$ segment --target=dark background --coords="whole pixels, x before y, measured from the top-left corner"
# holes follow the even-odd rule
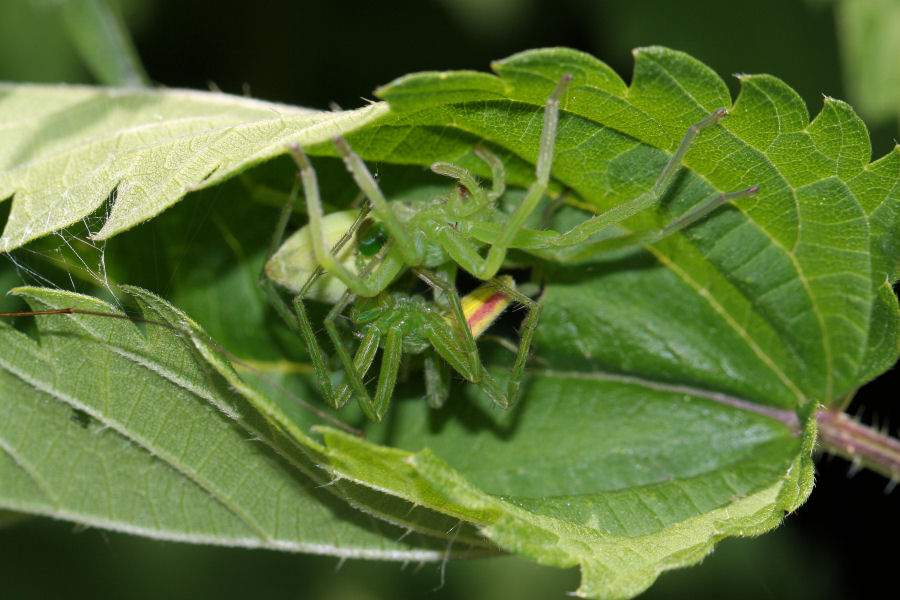
[[[752,2],[535,0],[434,0],[217,2],[134,0],[121,4],[149,74],[159,85],[205,89],[213,85],[227,92],[319,108],[333,101],[348,109],[358,106],[378,86],[414,70],[488,69],[490,61],[528,48],[563,45],[591,52],[630,79],[632,47],[659,44],[686,51],[721,73],[737,93],[732,73],[772,73],[800,92],[813,116],[821,108],[822,94],[846,99],[832,4],[810,0],[757,0]],[[578,570],[560,571],[512,558],[450,563],[442,586],[440,566],[351,562],[341,565],[339,559],[165,543],[96,530],[83,531],[68,523],[34,519],[0,530],[0,587],[4,598],[55,597],[89,594],[95,598],[270,597],[353,599],[380,598],[562,598],[577,586]],[[727,540],[700,566],[664,575],[643,598],[862,598],[895,585],[898,495],[883,493],[888,481],[868,472],[849,477],[846,461],[819,457],[816,488],[808,502],[776,531],[755,540]],[[0,0],[0,80],[92,82],[63,33],[50,1]],[[890,374],[863,389],[849,409],[867,421],[895,425],[896,374]],[[872,129],[875,157],[885,154],[895,143],[897,123],[887,123]]]

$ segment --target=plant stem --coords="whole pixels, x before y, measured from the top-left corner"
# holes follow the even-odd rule
[[[890,437],[888,433],[858,422],[845,413],[833,409],[823,408],[816,411],[816,419],[818,423],[819,441],[818,446],[820,450],[838,455],[850,461],[855,468],[866,468],[883,475],[891,480],[890,488],[900,477],[900,439]]]
[[[888,490],[892,489],[900,479],[900,439],[891,437],[887,430],[863,424],[840,410],[822,407],[815,412],[818,429],[817,450],[840,456],[851,462],[853,471],[865,468],[885,476],[890,480]],[[799,433],[800,424],[794,411],[760,405],[722,394],[709,394],[704,396],[722,403],[768,416],[782,422]]]

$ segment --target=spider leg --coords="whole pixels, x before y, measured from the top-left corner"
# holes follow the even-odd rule
[[[517,233],[523,226],[527,218],[531,214],[546,191],[549,182],[559,118],[559,103],[573,77],[567,73],[561,79],[546,102],[541,137],[535,171],[536,179],[529,188],[524,199],[507,221],[500,233],[500,237],[491,245],[484,261],[474,274],[481,279],[487,279],[494,276],[502,265],[507,250]]]
[[[581,244],[594,234],[610,226],[615,225],[657,204],[668,188],[674,175],[682,165],[684,157],[694,140],[701,131],[714,125],[727,114],[725,109],[720,109],[689,127],[675,152],[669,159],[650,190],[639,196],[592,218],[551,240],[547,245],[551,247],[571,247]],[[691,225],[717,208],[733,200],[754,195],[759,189],[755,185],[739,191],[718,194],[658,230],[608,238],[587,246],[567,259],[581,258],[612,249],[652,244]]]
[[[508,381],[505,402],[497,402],[503,408],[508,408],[517,402],[519,395],[525,367],[530,351],[542,309],[541,304],[514,288],[511,278],[503,277],[496,277],[489,282],[499,291],[514,301],[519,303],[526,307],[527,313],[522,325],[520,339],[513,368]]]
[[[467,380],[475,382],[481,379],[483,369],[476,342],[466,319],[458,293],[454,286],[434,273],[419,269],[415,269],[416,275],[433,287],[442,290],[450,305],[449,316],[455,326],[457,337],[461,339],[462,344],[452,342],[445,332],[446,322],[441,327],[435,326],[433,336],[442,347],[444,352],[437,348],[442,357],[445,353],[453,359],[448,360]],[[439,317],[435,318],[440,321]]]
[[[306,201],[307,212],[309,220],[308,224],[313,252],[317,263],[328,272],[338,278],[356,295],[367,297],[374,296],[386,287],[396,276],[402,268],[404,261],[408,263],[402,243],[398,244],[400,253],[404,254],[401,260],[386,258],[367,278],[353,273],[337,259],[331,249],[326,245],[323,223],[324,218],[317,178],[313,167],[299,145],[294,144],[290,146],[291,154],[298,166]],[[399,237],[391,230],[396,245],[402,238],[408,238],[403,231]],[[384,218],[379,212],[379,217]]]
[[[405,262],[408,266],[415,266],[421,263],[424,257],[424,239],[410,237],[405,228],[400,222],[378,186],[374,178],[360,157],[354,152],[343,138],[337,137],[334,141],[335,146],[342,157],[345,165],[354,178],[357,184],[371,202],[374,213],[379,217],[394,241],[399,248]]]
[[[483,367],[479,359],[477,363],[471,363],[471,357],[466,355],[456,341],[446,333],[447,323],[443,318],[435,316],[433,322],[426,327],[425,335],[438,355],[469,381],[478,385],[492,401],[500,406],[508,404],[505,392],[499,386],[496,381]],[[479,371],[479,377],[475,379],[473,369]]]
[[[300,179],[298,175],[288,200],[283,207],[276,225],[258,280],[258,285],[264,292],[270,304],[275,308],[279,315],[295,332],[300,333],[297,317],[292,310],[290,305],[285,301],[267,272],[270,261],[281,245],[283,240],[290,217],[293,212],[300,186]],[[369,212],[369,206],[363,206],[353,222],[331,249],[331,254],[336,256],[353,238],[355,234],[366,218]],[[301,295],[306,296],[325,271],[319,265],[309,276],[300,290]]]
[[[469,195],[464,199],[467,209],[464,214],[470,214],[475,212],[498,199],[505,192],[505,167],[498,157],[484,147],[476,146],[472,151],[491,168],[492,176],[492,187],[490,192],[486,192],[478,183],[473,175],[467,170],[453,163],[441,162],[433,163],[430,168],[435,173],[456,179],[459,185],[465,188]]]
[[[374,410],[379,422],[386,412],[397,381],[399,367],[402,355],[402,343],[403,333],[401,327],[397,326],[389,329],[384,337],[384,351],[382,355],[382,362],[374,400]]]
[[[315,337],[312,326],[304,305],[303,298],[319,278],[324,274],[324,270],[320,267],[313,271],[293,301],[293,310],[276,288],[274,282],[267,277],[264,266],[257,282],[284,322],[304,339],[317,377],[318,386],[331,405],[335,406],[335,394],[323,356],[323,352]],[[287,201],[282,209],[268,249],[265,265],[275,253],[282,241],[299,192],[300,182],[298,178]],[[340,239],[332,251],[337,252],[352,236],[352,231]],[[362,212],[357,224],[365,216]]]
[[[433,409],[437,409],[441,408],[449,396],[449,382],[450,376],[448,363],[440,358],[440,356],[432,349],[426,350],[424,361],[424,371],[427,403]]]
[[[333,408],[340,408],[347,401],[340,392],[336,393],[331,381],[322,349],[317,340],[303,300],[319,278],[327,272],[319,265],[310,275],[292,302],[293,307],[289,305],[277,290],[273,281],[266,276],[265,266],[260,274],[258,283],[265,293],[268,300],[287,324],[304,339],[317,377],[318,386],[326,400]],[[269,261],[281,244],[299,192],[300,178],[298,177],[290,195],[282,210],[269,246],[265,264]],[[350,228],[337,242],[331,250],[331,254],[338,253],[351,240],[368,213],[368,207],[364,207]],[[341,301],[343,308],[355,298],[348,289]]]
[[[265,294],[268,301],[276,310],[281,318],[297,333],[302,333],[297,319],[290,307],[275,287],[274,282],[266,275],[265,266],[281,244],[300,189],[300,182],[297,178],[290,194],[289,198],[283,207],[278,220],[268,249],[267,254],[258,278],[258,284]],[[320,274],[314,272],[309,278],[318,278]],[[308,280],[307,285],[312,285]]]
[[[324,320],[326,331],[342,363],[347,380],[347,384],[330,397],[326,397],[335,408],[339,408],[346,402],[350,395],[348,390],[355,394],[362,410],[368,419],[376,423],[380,422],[383,413],[379,414],[373,401],[366,388],[363,378],[371,365],[382,337],[381,331],[373,325],[368,327],[353,360],[341,339],[336,324],[336,320],[355,297],[349,290],[340,301],[334,305]],[[313,338],[312,343],[318,346]]]
[[[358,348],[353,360],[354,371],[362,378],[366,375],[374,360],[380,340],[380,332],[369,329],[363,337],[360,345]],[[351,397],[354,391],[349,383],[342,384],[337,393],[336,404],[340,407],[344,406]],[[368,400],[368,396],[363,397],[358,397],[361,407],[363,402],[369,402],[370,406],[374,407],[374,403]],[[371,409],[374,414],[374,408]]]
[[[736,199],[750,197],[757,193],[759,187],[754,185],[748,188],[734,192],[720,193],[675,219],[659,229],[633,233],[607,238],[593,242],[587,242],[580,245],[572,252],[566,252],[560,255],[554,254],[551,249],[548,256],[560,261],[573,261],[582,260],[599,253],[620,249],[652,245],[698,221],[708,214],[720,207]]]
[[[484,205],[487,201],[488,197],[475,178],[468,170],[452,163],[442,162],[436,162],[431,165],[430,169],[437,174],[453,178],[468,191],[469,197],[466,202],[470,205]]]
[[[450,300],[451,309],[445,317],[432,316],[425,333],[435,352],[469,381],[477,384],[499,407],[508,408],[517,401],[525,366],[541,311],[539,304],[515,289],[512,278],[507,276],[495,278],[460,300],[454,287],[432,274],[416,270],[417,275],[430,284],[441,288]],[[494,378],[483,366],[475,340],[509,304],[512,299],[526,306],[528,311],[515,363],[505,392]],[[446,334],[447,319],[455,324],[456,336]],[[428,372],[428,358],[426,355],[426,390],[435,384],[429,384],[428,377],[435,377],[434,372]],[[429,403],[434,397],[429,390]]]
[[[493,201],[502,196],[505,191],[505,168],[502,162],[497,156],[485,148],[477,145],[473,150],[478,157],[490,166],[492,174],[492,189],[487,195],[488,201]]]
[[[573,76],[567,74],[559,81],[545,105],[542,130],[535,172],[536,179],[529,188],[524,199],[491,241],[486,256],[482,257],[475,242],[450,227],[442,226],[434,228],[433,235],[461,267],[479,279],[486,280],[496,275],[505,258],[507,250],[520,230],[543,196],[549,183],[559,118],[559,103]],[[482,151],[478,155],[490,165],[495,178],[495,185],[488,197],[492,198],[504,188],[496,183],[505,179],[498,159],[488,152]],[[464,176],[469,172],[446,163],[438,163],[431,168],[440,173],[455,177],[466,187],[471,187]]]

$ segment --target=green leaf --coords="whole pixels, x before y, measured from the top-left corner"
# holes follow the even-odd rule
[[[373,517],[394,512],[416,522],[419,530],[447,527],[438,516],[411,511],[411,507],[340,485],[322,486],[330,480],[314,463],[316,444],[295,430],[289,440],[279,430],[277,406],[253,407],[207,365],[177,332],[147,322],[144,334],[130,321],[89,315],[55,315],[39,318],[39,342],[1,323],[0,330],[0,504],[7,509],[52,516],[153,537],[185,541],[401,560],[434,560],[445,557],[446,540],[420,535],[404,535],[405,530]],[[36,311],[68,308],[109,313],[115,309],[99,301],[69,293],[21,287],[18,291]],[[191,323],[151,296],[134,289],[147,318],[188,327]],[[369,516],[349,507],[346,501],[365,499]],[[456,550],[464,554],[471,550],[464,535]]]
[[[94,213],[113,192],[113,200],[103,229],[94,238],[106,239],[162,212],[189,192],[213,185],[259,162],[285,152],[289,143],[308,144],[329,139],[386,111],[384,104],[376,104],[353,111],[323,112],[225,95],[184,90],[135,90],[80,87],[0,84],[0,123],[4,132],[4,143],[0,149],[0,200],[14,195],[11,213],[0,241],[0,252],[8,252],[31,240],[74,223]]]
[[[648,382],[623,382],[600,375],[575,377],[570,373],[542,373],[534,376],[526,405],[501,415],[486,402],[473,397],[457,405],[453,419],[441,419],[413,401],[394,413],[389,435],[378,439],[405,448],[422,448],[414,454],[372,445],[333,430],[326,435],[332,466],[341,476],[382,489],[480,525],[487,536],[503,548],[555,566],[582,565],[583,581],[578,593],[584,597],[626,598],[644,591],[663,570],[697,562],[724,536],[761,534],[779,523],[785,512],[798,507],[812,488],[812,471],[808,461],[812,431],[807,432],[806,443],[795,437],[789,428],[766,417],[737,411],[688,390],[656,389]]]
[[[734,390],[734,373],[756,369],[767,374],[750,396],[763,403],[787,407],[810,401],[830,403],[857,388],[871,330],[879,338],[889,312],[871,314],[878,286],[897,279],[900,148],[871,164],[867,129],[847,104],[828,98],[822,111],[811,123],[802,99],[782,81],[768,75],[742,75],[740,96],[716,130],[699,137],[684,160],[688,169],[664,201],[661,213],[640,215],[627,225],[634,230],[656,228],[717,192],[728,192],[759,184],[760,193],[712,216],[683,235],[656,245],[650,252],[666,267],[662,276],[681,280],[661,293],[654,280],[625,301],[632,308],[626,319],[613,313],[605,327],[584,317],[571,321],[585,324],[584,331],[565,331],[573,345],[606,338],[633,339],[621,324],[663,321],[676,328],[671,307],[686,296],[697,299],[698,310],[719,321],[725,338],[712,335],[710,354],[734,358],[725,370],[713,356],[703,358],[710,375]],[[430,73],[407,76],[379,90],[392,105],[393,112],[348,136],[355,149],[370,160],[391,160],[425,164],[435,160],[454,161],[487,175],[470,150],[486,139],[504,160],[511,180],[525,186],[533,179],[542,104],[564,72],[576,75],[564,100],[553,178],[578,194],[581,205],[606,210],[647,191],[687,128],[715,110],[732,104],[725,83],[707,67],[686,55],[663,48],[637,49],[634,79],[629,88],[608,67],[587,54],[565,49],[530,51],[493,64],[500,77]],[[703,344],[696,329],[685,363],[700,361]],[[652,376],[668,379],[672,360],[651,367]],[[593,359],[614,352],[600,348],[583,351]],[[884,359],[892,364],[898,355],[895,348]],[[611,355],[608,360],[617,365],[623,360]],[[559,333],[545,326],[540,332]],[[421,107],[411,99],[423,97]]]
[[[761,534],[803,503],[812,488],[813,411],[818,403],[835,404],[897,360],[900,312],[889,284],[897,279],[900,150],[870,164],[868,134],[848,105],[830,99],[811,123],[803,103],[787,85],[770,76],[741,76],[741,93],[734,106],[723,81],[700,62],[669,49],[651,48],[637,51],[634,82],[628,87],[608,67],[585,54],[563,49],[526,52],[494,64],[499,76],[471,72],[410,75],[380,90],[391,107],[347,136],[355,150],[377,164],[381,183],[391,199],[433,193],[437,180],[424,178],[420,165],[447,159],[487,176],[471,149],[485,143],[504,160],[512,184],[524,186],[532,181],[543,103],[563,72],[576,75],[565,101],[553,171],[553,196],[567,188],[569,205],[554,215],[553,227],[570,226],[647,190],[689,125],[721,107],[731,107],[729,116],[699,137],[662,206],[624,223],[624,230],[638,231],[662,225],[712,194],[758,184],[761,193],[722,209],[694,227],[648,249],[601,255],[579,264],[544,262],[543,313],[522,401],[506,413],[493,406],[472,386],[454,385],[455,394],[440,412],[427,409],[414,374],[398,391],[382,426],[367,425],[351,406],[340,417],[365,430],[367,441],[324,427],[321,441],[305,433],[314,419],[280,395],[261,396],[229,370],[213,347],[195,340],[190,358],[242,408],[236,427],[265,441],[265,446],[323,467],[301,475],[332,483],[338,496],[324,496],[337,521],[346,518],[347,503],[381,519],[425,534],[415,547],[433,549],[453,538],[458,522],[469,523],[495,545],[546,564],[582,567],[581,596],[615,598],[637,595],[665,570],[696,563],[723,537]],[[266,184],[287,192],[293,166],[274,160],[271,173],[261,169],[204,193],[111,242],[103,256],[116,280],[158,280],[174,300],[232,350],[305,400],[317,401],[303,344],[279,330],[254,286],[277,215],[246,197],[263,198]],[[325,136],[312,152],[328,210],[345,207],[355,192]],[[479,344],[500,378],[509,356],[487,340]],[[461,529],[462,553],[485,547],[472,530]],[[212,223],[198,234],[195,213]],[[144,295],[144,302],[163,312],[162,305]],[[518,264],[538,261],[520,253]]]
[[[432,450],[483,490],[524,507],[540,506],[570,526],[577,516],[603,533],[629,516],[651,531],[634,557],[654,557],[598,568],[603,544],[564,559],[551,548],[565,538],[558,526],[549,537],[533,531],[505,539],[488,524],[485,530],[502,546],[554,564],[580,563],[586,568],[581,593],[605,596],[634,595],[661,569],[697,561],[718,537],[765,530],[802,502],[812,485],[807,446],[775,422],[772,438],[749,441],[755,465],[737,459],[743,451],[710,443],[725,429],[712,413],[679,405],[680,394],[726,405],[725,414],[741,414],[741,403],[789,410],[836,402],[897,359],[897,297],[885,294],[883,281],[895,278],[899,151],[871,164],[867,131],[846,104],[827,98],[823,111],[811,123],[802,100],[782,82],[770,76],[742,76],[740,97],[715,132],[699,138],[685,160],[688,168],[658,214],[644,215],[627,226],[634,231],[660,225],[713,194],[759,184],[761,193],[717,214],[685,233],[642,252],[566,267],[549,265],[537,354],[570,381],[555,388],[536,374],[515,424],[504,429],[492,415],[466,422],[464,404],[453,414],[480,435],[476,440],[452,436],[454,419],[432,432],[424,420],[391,424],[390,444],[416,452]],[[455,161],[486,174],[470,149],[485,141],[504,158],[511,179],[525,186],[532,179],[542,103],[564,72],[576,75],[565,102],[553,178],[578,193],[580,202],[606,210],[648,189],[675,147],[690,124],[731,102],[723,81],[697,61],[666,49],[638,50],[634,81],[628,88],[606,66],[583,54],[565,50],[527,52],[494,65],[501,79],[470,73],[407,76],[380,90],[395,111],[348,136],[354,148],[370,160]],[[372,479],[374,475],[351,452],[340,446],[349,478]],[[734,496],[758,498],[751,489],[770,499],[739,518]],[[673,394],[656,410],[627,394],[634,385],[645,402],[655,389]],[[670,516],[646,507],[651,490],[666,498]],[[572,414],[536,407],[558,397],[573,403]],[[658,466],[670,460],[704,472],[661,473]],[[724,489],[751,473],[760,476],[741,491]],[[590,392],[570,387],[579,377],[596,378]],[[666,516],[699,536],[681,539]],[[379,489],[409,490],[404,480],[378,483]],[[605,400],[628,415],[619,421],[610,407],[591,408]],[[555,475],[573,471],[570,494]],[[730,521],[721,522],[712,507],[729,507]],[[425,505],[432,501],[433,490],[414,496]],[[617,452],[633,458],[615,469]],[[492,448],[485,429],[503,440]],[[551,455],[546,472],[533,468]],[[662,479],[675,489],[655,492]],[[727,439],[740,445],[741,435],[730,431]],[[675,496],[689,498],[682,513]],[[709,505],[692,506],[707,492]],[[408,480],[421,482],[425,475],[414,472]],[[710,480],[728,484],[713,492]],[[512,482],[534,484],[522,492]],[[585,440],[571,429],[580,422]],[[693,458],[675,459],[678,448]],[[744,422],[737,430],[759,432]],[[649,551],[667,547],[665,557]],[[568,224],[585,219],[580,211]]]

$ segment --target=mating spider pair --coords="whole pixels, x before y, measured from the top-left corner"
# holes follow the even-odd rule
[[[505,167],[496,155],[479,146],[473,152],[491,168],[492,189],[484,190],[469,171],[451,163],[436,162],[430,169],[458,181],[450,195],[407,202],[388,202],[360,157],[340,137],[333,141],[345,164],[369,203],[354,219],[352,212],[324,216],[315,171],[300,147],[290,147],[304,191],[309,223],[275,253],[283,237],[297,189],[286,206],[274,237],[265,275],[260,279],[282,316],[297,326],[310,352],[320,388],[328,403],[338,409],[355,395],[366,417],[378,423],[384,416],[395,385],[402,354],[423,354],[428,403],[438,407],[448,398],[448,365],[480,388],[500,407],[512,406],[518,398],[526,361],[539,319],[541,305],[519,291],[510,277],[497,275],[510,248],[555,257],[554,250],[568,249],[567,258],[583,258],[608,249],[651,244],[684,228],[731,200],[756,194],[757,187],[715,195],[658,230],[594,240],[593,235],[655,205],[667,189],[694,138],[727,114],[722,108],[690,127],[649,191],[602,214],[596,215],[566,232],[527,229],[523,225],[545,195],[549,182],[559,120],[559,106],[573,78],[564,74],[546,101],[534,178],[521,203],[509,214],[498,209],[497,201],[505,190]],[[511,301],[521,304],[527,310],[514,362],[505,390],[483,366],[475,339]],[[333,385],[305,303],[310,298],[334,303],[324,320],[325,329],[341,361],[345,377],[343,385]],[[438,292],[434,298],[390,290],[392,283],[409,270]],[[353,357],[341,338],[336,321],[349,308],[350,324],[360,341]],[[487,283],[461,299],[454,283],[457,267]],[[379,348],[384,348],[374,398],[364,381]],[[273,287],[272,279],[298,291],[290,307]],[[311,270],[296,269],[284,275],[298,259],[314,266]],[[370,209],[375,223],[366,216]]]

